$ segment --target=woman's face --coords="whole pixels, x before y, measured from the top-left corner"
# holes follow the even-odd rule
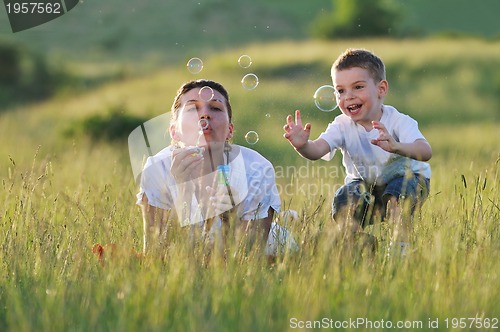
[[[209,143],[222,143],[231,138],[233,133],[233,125],[230,121],[226,104],[226,100],[217,90],[206,87],[192,89],[180,97],[181,104],[176,122],[170,128],[172,138],[186,146],[205,146]]]

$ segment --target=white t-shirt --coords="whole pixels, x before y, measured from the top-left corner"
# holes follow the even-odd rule
[[[343,113],[333,120],[319,137],[327,142],[330,147],[330,152],[321,158],[327,160],[332,159],[336,150],[340,149],[343,156],[343,163],[347,174],[344,183],[348,183],[355,179],[361,179],[370,183],[385,184],[390,180],[396,177],[405,175],[408,170],[430,179],[431,173],[430,164],[388,152],[370,142],[379,136],[379,131],[375,129],[367,132],[363,126],[357,124]],[[418,139],[425,139],[419,130],[417,121],[406,115],[399,112],[392,106],[383,105],[383,113],[380,121],[397,141],[403,143],[411,143]]]
[[[237,193],[235,200],[237,217],[241,220],[253,220],[267,218],[269,207],[279,213],[281,203],[275,180],[275,173],[272,164],[256,151],[233,144],[229,157],[229,173],[228,180],[230,185]],[[178,192],[178,186],[171,173],[172,152],[171,148],[167,147],[148,159],[142,172],[140,190],[137,196],[137,204],[141,204],[143,195],[146,194],[150,205],[166,210],[176,209],[178,216],[180,207],[175,204]],[[215,215],[207,215],[206,211],[202,212],[196,199],[193,194],[191,205],[189,221],[181,221],[181,225],[197,224]]]

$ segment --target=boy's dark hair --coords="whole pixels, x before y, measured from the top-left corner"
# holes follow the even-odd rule
[[[376,82],[386,79],[385,66],[382,60],[371,52],[364,49],[348,49],[343,53],[341,54],[333,64],[331,69],[333,77],[334,71],[339,71],[350,68],[357,67],[365,69],[369,71],[370,75],[374,80]]]

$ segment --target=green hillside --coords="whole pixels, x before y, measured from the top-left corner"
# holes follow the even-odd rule
[[[5,10],[0,10],[0,38],[21,42],[33,50],[54,56],[61,62],[70,59],[76,61],[125,61],[132,65],[166,63],[194,54],[210,51],[241,46],[249,43],[275,40],[306,39],[311,23],[319,14],[332,10],[332,0],[303,1],[299,0],[254,1],[236,0],[157,1],[139,0],[125,1],[109,0],[104,2],[84,1],[67,14],[55,20],[35,28],[14,34],[10,30]],[[499,35],[497,15],[500,10],[500,2],[493,0],[483,0],[477,4],[462,0],[442,0],[438,1],[424,0],[396,0],[395,3],[404,16],[404,30],[422,35],[444,32],[452,32],[490,37]]]
[[[496,0],[482,0],[474,2],[466,0],[397,0],[398,3],[405,14],[405,26],[424,35],[435,34],[464,35],[470,35],[499,38],[500,36],[500,25],[498,19],[498,14],[500,11],[500,2]]]
[[[181,82],[202,77],[209,78],[222,82],[229,90],[235,112],[234,120],[236,125],[235,142],[245,144],[244,135],[251,130],[258,130],[261,141],[253,147],[277,162],[287,159],[297,161],[296,155],[283,138],[281,129],[285,117],[296,109],[301,109],[305,120],[313,123],[312,135],[317,137],[338,112],[321,112],[314,105],[313,94],[318,87],[325,84],[331,84],[330,67],[336,56],[348,47],[361,47],[369,49],[380,55],[386,64],[390,88],[386,103],[394,106],[418,120],[422,128],[469,123],[498,123],[500,119],[498,108],[500,92],[500,74],[490,69],[500,66],[499,57],[500,45],[478,40],[465,40],[409,40],[405,41],[379,40],[353,40],[338,42],[283,42],[247,45],[236,49],[203,57],[204,67],[200,74],[194,75],[188,72],[184,63],[166,67],[151,74],[112,81],[86,90],[70,91],[44,103],[17,107],[23,113],[14,116],[7,110],[4,119],[16,118],[23,119],[18,125],[6,125],[4,136],[10,137],[5,142],[17,139],[16,132],[23,130],[36,142],[57,146],[68,141],[62,139],[62,133],[76,122],[97,115],[106,115],[111,109],[118,109],[128,114],[149,119],[169,111],[175,92]],[[259,86],[253,91],[244,90],[240,82],[243,76],[250,71],[259,76]],[[252,57],[253,63],[249,69],[239,68],[237,60],[244,52]],[[123,143],[129,132],[124,132]],[[9,143],[4,150],[8,153]]]
[[[83,59],[106,59],[110,61],[123,60],[158,61],[165,62],[190,53],[198,53],[200,49],[212,49],[232,47],[255,41],[261,41],[288,38],[294,39],[306,37],[309,23],[319,12],[330,6],[330,0],[316,0],[312,2],[279,0],[270,2],[262,0],[249,2],[244,0],[156,1],[131,1],[111,0],[106,2],[85,1],[77,6],[69,13],[55,20],[38,27],[15,34],[11,34],[5,11],[0,11],[0,36],[28,44],[32,48],[45,52],[49,51],[74,60]]]

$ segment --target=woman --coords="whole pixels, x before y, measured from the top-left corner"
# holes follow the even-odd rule
[[[172,144],[148,159],[142,173],[140,190],[137,203],[141,205],[144,224],[144,251],[149,250],[152,244],[165,238],[167,224],[173,220],[177,220],[181,226],[198,230],[200,235],[212,239],[219,234],[223,234],[222,239],[226,242],[229,229],[236,230],[236,233],[253,236],[260,232],[263,245],[269,236],[268,246],[272,244],[274,237],[270,232],[273,215],[280,210],[280,199],[276,186],[273,165],[256,151],[229,143],[233,135],[232,110],[227,91],[221,84],[208,80],[197,80],[188,82],[181,86],[173,102],[171,122],[169,128]]]

